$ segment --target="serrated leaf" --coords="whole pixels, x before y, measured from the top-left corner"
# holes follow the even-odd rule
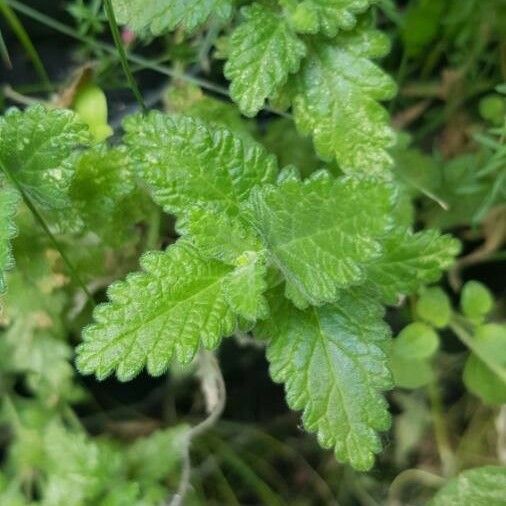
[[[86,229],[94,232],[109,243],[118,243],[126,237],[129,230],[134,224],[139,213],[139,202],[134,200],[135,184],[132,171],[132,164],[126,151],[118,148],[109,149],[104,145],[100,145],[83,153],[75,163],[75,174],[70,189],[70,195],[73,203],[85,225]]]
[[[28,196],[41,206],[50,209],[61,209],[70,206],[68,192],[74,170],[73,165],[77,155],[77,148],[89,142],[89,133],[86,127],[73,112],[61,109],[48,109],[40,105],[29,106],[24,112],[17,109],[10,109],[0,120],[0,164],[17,182]]]
[[[11,247],[11,240],[16,234],[17,230],[14,221],[14,216],[16,212],[19,201],[19,197],[17,193],[11,189],[2,185],[0,180],[0,294],[4,292],[6,287],[5,272],[13,268],[14,262]]]
[[[385,253],[368,267],[368,278],[377,288],[386,302],[395,303],[399,295],[406,295],[417,291],[424,285],[437,281],[444,270],[448,268],[454,260],[455,256],[460,250],[460,243],[449,235],[440,235],[435,229],[416,233],[412,233],[406,230],[399,230],[387,237],[383,243]]]
[[[267,268],[265,264],[265,260],[259,255],[254,252],[246,252],[239,260],[239,264],[236,268],[229,276],[224,286],[224,290],[225,298],[234,312],[246,320],[253,321],[266,318],[269,312],[267,302],[263,294],[267,288]]]
[[[262,243],[253,229],[238,216],[232,217],[223,213],[217,213],[212,210],[196,207],[189,209],[185,218],[178,223],[178,232],[182,235],[186,235],[199,251],[205,256],[217,259],[232,265],[237,265],[238,258],[246,252],[259,252],[262,248]]]
[[[298,303],[302,297],[312,304],[335,301],[341,288],[363,282],[367,263],[381,255],[381,244],[378,237],[384,233],[388,225],[392,194],[389,186],[376,180],[362,180],[350,178],[333,179],[326,173],[318,173],[312,178],[302,182],[291,179],[283,182],[278,186],[270,185],[253,191],[250,201],[250,220],[259,233],[272,261],[281,270],[288,284],[287,295]],[[298,297],[293,296],[294,292],[299,293]]]
[[[389,44],[385,34],[359,26],[353,32],[339,35],[332,41],[314,40],[308,48],[308,55],[297,78],[293,102],[293,110],[297,126],[303,134],[312,134],[317,153],[326,161],[336,159],[341,169],[347,173],[381,174],[392,165],[392,160],[386,149],[394,143],[395,135],[389,124],[388,112],[378,102],[394,97],[396,89],[395,82],[382,70],[372,62],[371,58],[382,56],[388,51]]]
[[[485,466],[479,468],[471,469],[463,472],[451,480],[443,487],[429,503],[429,506],[503,506],[506,495],[506,468],[503,466]]]
[[[200,346],[213,350],[223,337],[232,333],[236,324],[236,319],[223,294],[223,282],[233,268],[216,261],[203,259],[192,247],[184,243],[179,243],[162,252],[151,252],[144,255],[141,261],[143,272],[130,275],[125,280],[112,285],[108,292],[110,302],[97,308],[94,313],[95,322],[83,332],[83,343],[79,346],[77,364],[83,374],[95,373],[98,378],[105,378],[115,370],[118,378],[123,381],[131,379],[146,365],[149,373],[153,375],[161,375],[174,359],[184,364],[191,361]]]
[[[228,0],[139,0],[113,0],[113,6],[118,22],[127,25],[131,29],[137,32],[149,29],[153,35],[160,35],[179,27],[188,32],[193,30],[206,21],[212,15],[222,20],[226,20],[232,12],[232,2]]]
[[[296,72],[299,68],[301,59],[305,56],[305,45],[294,33],[284,17],[259,4],[254,4],[241,10],[245,19],[233,32],[230,39],[230,54],[224,69],[225,76],[232,81],[230,89],[231,96],[246,116],[254,116],[264,105],[265,100],[276,92],[286,81],[290,73]]]
[[[191,118],[176,116],[172,117],[154,111],[145,118],[137,114],[125,121],[125,140],[130,149],[130,154],[134,160],[138,162],[143,177],[150,186],[155,200],[159,204],[168,212],[182,216],[194,205],[209,206],[219,212],[225,212],[235,216],[238,212],[241,202],[245,200],[254,186],[275,181],[277,173],[277,164],[275,158],[267,153],[261,145],[250,142],[246,143],[227,130],[208,126],[204,122]]]
[[[385,400],[379,392],[393,387],[387,364],[388,359],[386,351],[389,345],[389,328],[382,320],[383,308],[363,293],[349,291],[339,299],[339,304],[307,309],[303,311],[297,309],[279,294],[273,297],[271,309],[272,317],[256,331],[270,339],[266,352],[273,381],[285,383],[288,406],[296,410],[303,410],[303,424],[308,431],[317,433],[319,443],[325,448],[333,448],[336,456],[340,461],[348,462],[357,469],[366,470],[372,467],[375,454],[381,450],[381,444],[376,431],[388,429],[390,418]]]
[[[301,33],[308,33],[312,34],[320,32],[329,37],[335,37],[339,30],[350,30],[357,24],[357,16],[365,11],[378,0],[306,0],[302,1],[296,0],[284,0],[283,4],[286,4],[291,15],[291,22],[295,30]]]
[[[180,114],[200,119],[210,125],[217,125],[221,128],[225,128],[244,141],[253,141],[257,130],[257,126],[253,120],[249,121],[245,119],[235,105],[235,104],[229,101],[224,101],[203,93],[198,86],[188,83],[181,82],[169,89],[165,98],[167,112]]]

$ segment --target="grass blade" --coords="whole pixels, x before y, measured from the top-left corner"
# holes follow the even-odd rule
[[[14,33],[20,42],[31,61],[40,79],[47,91],[52,91],[52,86],[50,80],[40,57],[28,34],[16,14],[6,2],[5,0],[0,0],[0,12],[5,18]]]
[[[114,43],[119,54],[121,63],[130,88],[136,99],[143,111],[146,111],[146,107],[130,68],[124,46],[121,40],[119,29],[117,23],[112,5],[111,0],[104,0],[104,5]]]

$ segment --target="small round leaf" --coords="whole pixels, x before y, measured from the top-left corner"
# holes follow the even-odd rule
[[[431,357],[436,351],[439,345],[439,338],[437,334],[431,327],[424,323],[420,322],[414,322],[404,328],[400,333],[394,343],[394,353],[398,356],[408,359],[422,359]]]
[[[474,320],[478,319],[479,320],[483,318],[486,314],[490,312],[493,307],[494,301],[491,293],[486,286],[479,282],[475,281],[468,281],[465,285],[462,291],[461,300],[461,307],[464,314]]]
[[[449,323],[451,316],[451,306],[449,298],[441,288],[437,287],[433,287],[425,290],[421,295],[416,306],[416,311],[419,317],[438,328],[443,328]]]

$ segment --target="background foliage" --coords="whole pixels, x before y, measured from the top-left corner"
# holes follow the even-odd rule
[[[502,0],[432,0],[128,1],[71,0],[59,3],[0,0],[1,107],[0,130],[0,339],[1,438],[0,503],[4,505],[315,504],[370,505],[502,505],[506,494],[506,334],[504,322],[504,241],[506,234],[506,2]],[[183,295],[209,282],[212,287],[196,304],[178,304]],[[216,354],[197,352],[201,342],[211,348],[230,334]],[[140,345],[159,333],[161,340],[148,354]],[[165,316],[158,329],[156,320],[145,330],[146,314]],[[167,340],[167,327],[181,333],[179,341]],[[145,107],[168,111],[140,117]],[[201,322],[196,306],[214,316]],[[339,255],[327,255],[339,243]],[[395,339],[388,350],[390,328]],[[180,318],[190,323],[180,331]]]

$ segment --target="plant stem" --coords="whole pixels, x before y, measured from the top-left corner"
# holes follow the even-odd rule
[[[186,446],[183,453],[183,462],[180,483],[177,492],[169,502],[169,506],[181,506],[188,491],[190,483],[191,466],[190,449],[192,441],[210,429],[221,416],[225,407],[226,399],[226,389],[223,377],[216,357],[210,351],[204,350],[200,353],[200,358],[206,367],[206,372],[213,377],[207,378],[214,382],[216,389],[217,399],[208,417],[201,422],[190,429],[187,435],[186,442]]]
[[[92,306],[96,306],[94,300],[86,285],[80,277],[76,269],[70,260],[54,235],[49,228],[44,219],[22,187],[17,180],[4,165],[0,163],[0,168],[16,188],[20,194],[25,204],[28,208],[55,248],[59,253],[70,274],[86,295]]]
[[[111,0],[104,0],[104,6],[108,20],[111,32],[115,45],[120,57],[120,61],[128,83],[130,88],[141,108],[146,113],[146,107],[143,99],[136,82],[132,74],[121,38],[114,11]]]

